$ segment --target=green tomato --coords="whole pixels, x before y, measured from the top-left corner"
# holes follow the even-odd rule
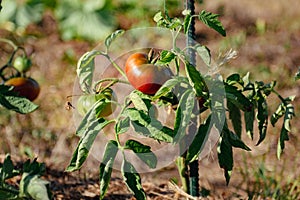
[[[23,73],[29,70],[32,64],[30,59],[27,57],[23,56],[20,56],[16,57],[13,64],[14,68],[18,70],[19,72]]]
[[[101,101],[109,100],[110,101],[114,101],[117,99],[116,98],[113,92],[114,91],[109,88],[98,94],[89,94],[80,96],[77,102],[77,109],[80,115],[83,116],[91,109],[96,102]],[[114,103],[110,102],[108,103],[107,103],[101,111],[98,116],[99,118],[104,117],[106,117],[112,114],[116,107]]]

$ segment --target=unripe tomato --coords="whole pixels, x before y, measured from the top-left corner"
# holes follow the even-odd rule
[[[24,56],[20,56],[16,57],[16,58],[13,63],[13,67],[19,71],[19,72],[23,73],[29,70],[32,64],[30,59]]]
[[[35,100],[39,94],[40,90],[40,86],[39,85],[34,79],[25,77],[15,77],[10,79],[5,82],[5,85],[12,86],[14,86],[13,91],[17,93],[18,95],[26,98],[30,100],[31,101]]]
[[[146,94],[152,95],[155,94],[164,83],[171,78],[172,74],[172,72],[168,67],[164,66],[159,66],[152,64],[150,64],[147,58],[147,55],[142,53],[133,53],[127,60],[125,66],[125,72],[129,82],[136,89]]]
[[[80,115],[84,116],[92,107],[97,101],[108,99],[108,100],[115,101],[116,99],[115,95],[111,89],[109,88],[104,91],[98,94],[92,94],[84,95],[80,96],[77,102],[77,109]],[[101,112],[98,117],[100,118],[102,117],[106,117],[112,114],[116,107],[114,103],[110,102],[107,104],[106,104],[104,108]]]

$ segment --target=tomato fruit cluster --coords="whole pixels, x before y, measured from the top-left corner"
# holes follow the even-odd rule
[[[34,79],[25,77],[13,77],[6,81],[4,84],[10,86],[14,86],[13,91],[17,93],[18,95],[26,98],[30,100],[31,101],[35,100],[38,96],[40,92],[40,87],[39,85]]]
[[[114,94],[112,89],[108,88],[102,92],[98,94],[89,94],[80,96],[77,102],[77,109],[80,115],[84,116],[92,107],[97,101],[105,100],[106,99],[110,101],[115,101],[116,99],[115,94]],[[112,114],[116,107],[114,103],[110,102],[109,103],[105,105],[105,106],[102,110],[98,116],[100,118],[102,117],[106,117]]]
[[[128,80],[133,87],[138,90],[146,94],[152,95],[156,93],[159,89],[166,81],[170,79],[173,74],[171,70],[168,67],[164,66],[160,66],[150,63],[146,54],[142,53],[133,53],[127,60],[125,66],[125,72]]]

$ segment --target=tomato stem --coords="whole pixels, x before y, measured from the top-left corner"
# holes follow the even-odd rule
[[[112,86],[117,83],[121,83],[128,84],[130,83],[127,81],[121,80],[117,78],[104,78],[106,79],[102,79],[96,82],[94,87],[96,92],[101,92],[99,91],[104,90]],[[101,86],[103,85],[100,85],[104,82],[111,82],[108,84],[103,88]]]
[[[104,54],[104,55],[113,65],[122,76],[127,80],[127,77],[125,73],[118,64],[114,62],[108,54]]]

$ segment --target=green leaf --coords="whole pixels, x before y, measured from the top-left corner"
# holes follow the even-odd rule
[[[243,78],[241,78],[240,74],[236,73],[235,74],[231,74],[231,75],[227,77],[226,82],[228,85],[233,85],[237,83],[241,85],[242,86],[244,86],[244,82]]]
[[[243,149],[247,151],[251,151],[251,149],[241,140],[239,136],[235,134],[227,128],[225,128],[224,131],[225,131],[224,134],[226,134],[228,138],[228,141],[232,147],[239,148]]]
[[[80,58],[77,64],[77,70],[76,70],[78,78],[79,78],[79,83],[81,90],[85,93],[90,93],[92,90],[92,84],[94,71],[95,65],[94,63],[94,59],[97,55],[101,55],[102,53],[101,51],[93,50],[94,51],[87,52]]]
[[[77,170],[81,168],[88,155],[92,145],[96,137],[103,128],[111,122],[104,119],[105,118],[101,118],[97,119],[97,117],[94,121],[90,121],[84,126],[80,127],[84,130],[81,130],[81,137],[76,149],[73,154],[72,158],[69,165],[66,170],[70,172],[73,171]]]
[[[167,65],[171,63],[176,56],[173,52],[166,50],[162,50],[164,51],[161,51],[160,57],[158,61],[157,60],[155,64],[160,65]]]
[[[130,121],[129,117],[127,117],[124,119],[118,120],[116,124],[115,125],[115,130],[116,134],[122,134],[126,132],[127,132],[130,127]]]
[[[106,145],[102,161],[99,168],[99,174],[100,192],[100,200],[102,200],[104,197],[108,188],[109,183],[111,178],[111,175],[115,158],[117,154],[118,150],[118,145],[116,141],[110,140]]]
[[[283,124],[281,130],[280,136],[277,148],[277,156],[279,160],[280,158],[280,157],[285,147],[285,141],[288,141],[289,139],[288,133],[291,131],[290,126],[290,122],[295,115],[294,110],[293,104],[289,103],[286,105],[286,109],[284,115],[284,119]]]
[[[220,137],[220,138],[217,149],[218,155],[219,166],[224,169],[224,174],[226,181],[227,184],[229,184],[230,179],[232,170],[233,168],[233,152],[232,147],[229,142],[227,137]]]
[[[197,45],[194,47],[198,54],[202,59],[207,66],[210,66],[211,62],[211,54],[209,49],[205,46],[199,45]]]
[[[231,121],[235,132],[239,138],[241,138],[242,130],[242,129],[241,112],[239,108],[234,104],[230,101],[227,101],[227,108],[229,112],[229,118]]]
[[[196,135],[195,136],[192,142],[187,151],[186,159],[186,163],[190,163],[197,159],[199,155],[203,149],[205,145],[205,143],[212,127],[210,123],[211,121],[211,115],[209,115],[209,116],[204,123],[205,124],[201,124]]]
[[[186,63],[185,66],[185,70],[190,84],[193,88],[195,92],[197,97],[199,96],[203,96],[203,92],[206,88],[206,86],[205,81],[201,74],[192,64],[188,63]]]
[[[108,36],[105,40],[105,45],[108,50],[111,44],[115,39],[123,34],[124,34],[125,31],[123,30],[118,30],[114,32]]]
[[[173,142],[175,143],[179,141],[183,138],[186,133],[186,130],[188,126],[190,123],[192,115],[192,112],[194,108],[195,102],[195,95],[193,91],[189,89],[183,94],[179,102],[176,112],[175,120],[174,125],[174,134],[176,134]]]
[[[7,109],[12,110],[19,113],[23,114],[27,114],[32,112],[36,110],[39,106],[35,104],[26,98],[4,93],[2,93],[3,91],[2,89],[0,92],[0,105],[1,105]]]
[[[253,140],[253,131],[254,123],[255,115],[255,111],[253,107],[251,110],[251,111],[244,112],[244,114],[245,126],[247,135]]]
[[[153,100],[156,100],[166,95],[170,92],[171,92],[173,88],[177,85],[184,83],[188,84],[188,81],[186,77],[185,77],[176,76],[166,81],[160,88],[156,93],[153,98]]]
[[[267,103],[265,98],[262,94],[261,91],[258,91],[257,96],[258,97],[257,104],[257,117],[259,133],[259,139],[256,145],[258,145],[265,139],[267,130],[268,120],[268,110]]]
[[[279,104],[279,105],[277,109],[273,114],[271,117],[271,122],[272,126],[276,126],[275,125],[279,119],[283,116],[284,116],[286,109],[285,105],[286,104],[283,103]]]
[[[199,13],[199,20],[200,20],[209,27],[213,29],[219,33],[223,36],[225,37],[226,36],[226,32],[220,21],[218,19],[219,14],[214,14],[210,12],[203,10]]]
[[[137,172],[133,165],[130,163],[124,158],[122,165],[122,172],[123,178],[129,190],[133,193],[134,197],[138,200],[146,200],[146,195],[142,187],[141,181],[141,177],[140,176]]]
[[[169,128],[162,125],[159,121],[154,118],[152,118],[146,113],[142,111],[138,110],[134,108],[130,108],[126,109],[125,114],[129,117],[134,128],[136,132],[148,137],[161,141],[170,142],[174,141],[173,140],[173,134],[174,136],[173,130]]]
[[[143,144],[137,141],[133,140],[130,140],[126,141],[124,148],[132,150],[141,160],[151,168],[153,169],[156,167],[157,163],[157,158],[155,154],[151,151],[151,147]]]
[[[226,97],[228,101],[229,101],[241,110],[244,111],[249,111],[252,109],[253,105],[249,99],[245,96],[244,95],[241,90],[240,91],[237,87],[230,85],[229,85],[225,83],[224,85],[225,87]]]
[[[187,34],[188,31],[192,21],[192,17],[190,13],[187,13],[185,16],[185,18],[183,24],[184,29],[184,33]]]
[[[148,108],[150,107],[151,103],[151,99],[147,97],[145,98],[143,98],[143,95],[141,92],[135,90],[135,91],[132,92],[129,97],[133,104],[136,109],[143,111],[147,113],[148,113]],[[142,95],[140,95],[141,93]]]
[[[14,168],[11,158],[9,154],[7,154],[4,160],[2,168],[0,168],[0,185],[7,179],[12,178],[14,176],[13,172]]]

